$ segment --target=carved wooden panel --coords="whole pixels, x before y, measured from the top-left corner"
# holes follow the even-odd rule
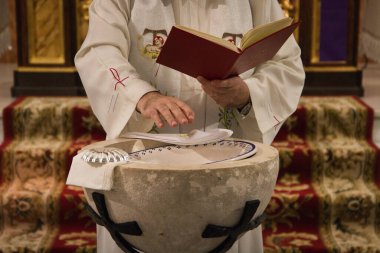
[[[15,72],[15,83],[12,89],[13,96],[26,95],[76,95],[83,94],[83,89],[77,72],[74,65],[74,56],[77,50],[76,27],[75,0],[15,0],[16,6],[18,56],[18,66]]]
[[[63,0],[26,0],[28,27],[29,55],[28,53],[29,63],[34,64],[63,64],[65,61],[64,31],[63,22]]]
[[[295,20],[299,20],[300,12],[300,0],[278,0],[284,12],[285,16],[293,18]],[[297,29],[294,34],[294,35],[297,41],[299,37],[299,30]]]
[[[92,0],[76,0],[76,4],[77,22],[77,47],[79,48],[83,42],[87,34],[89,17],[88,10]]]
[[[301,57],[306,70],[306,78],[304,94],[317,95],[363,95],[362,78],[362,72],[357,66],[358,34],[360,7],[360,1],[356,0],[342,0],[338,1],[324,0],[301,0],[299,4],[300,11],[299,18],[302,22],[299,29],[299,36],[298,41],[302,51]]]

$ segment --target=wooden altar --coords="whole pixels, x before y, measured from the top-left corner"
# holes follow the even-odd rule
[[[88,24],[88,7],[92,0],[16,0],[18,44],[18,67],[15,72],[15,81],[12,91],[13,96],[30,95],[84,95],[84,91],[74,64],[74,56],[86,35]],[[357,59],[360,1],[354,0],[331,1],[327,0],[279,0],[286,14],[302,21],[300,28],[295,35],[302,50],[302,58],[306,72],[306,82],[303,95],[363,95],[361,80],[362,71],[357,67]]]

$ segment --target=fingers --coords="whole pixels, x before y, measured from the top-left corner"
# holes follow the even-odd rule
[[[178,123],[177,122],[174,118],[171,112],[167,106],[162,106],[159,110],[159,112],[164,120],[172,127],[173,127],[177,126]]]
[[[179,100],[177,102],[176,100],[177,107],[181,109],[181,112],[176,112],[178,113],[178,117],[182,117],[183,112],[186,117],[186,121],[187,119],[188,123],[192,123],[195,117],[194,111],[185,103]]]
[[[228,78],[224,80],[208,80],[202,77],[197,77],[197,79],[202,85],[203,90],[219,105],[225,107],[229,107],[240,108],[241,104],[246,104],[250,97],[250,92],[247,85],[240,77],[236,76],[237,77]]]
[[[199,76],[196,78],[202,85],[207,85],[205,86],[209,85],[210,81],[201,76]]]
[[[212,80],[210,81],[202,77],[201,77],[196,78],[200,81],[205,92],[219,104],[226,99],[230,100],[231,94],[232,96],[231,92],[234,92],[234,90],[230,83],[229,79],[223,80]]]
[[[186,104],[177,102],[176,100],[176,103],[170,103],[166,105],[159,107],[158,112],[161,116],[168,124],[168,125],[172,127],[176,127],[178,124],[183,125],[184,125],[188,124],[192,122],[194,118],[194,114],[193,112]]]
[[[155,124],[158,128],[162,128],[164,125],[158,112],[157,111],[153,111],[150,115],[149,119],[150,117],[155,123]]]
[[[226,88],[221,86],[222,81],[216,80],[214,80],[210,81],[202,77],[197,77],[197,79],[202,85],[203,90],[218,104],[221,106],[226,107],[229,103],[228,99],[229,101],[230,93],[229,95],[227,90],[226,92]]]
[[[161,95],[158,95],[143,97],[139,107],[139,111],[141,112],[143,116],[147,118],[151,118],[155,122],[156,126],[160,128],[164,126],[164,122],[167,122],[168,126],[175,127],[179,124],[187,124],[191,123],[194,119],[194,113],[192,109],[188,105],[178,99],[171,97]]]
[[[238,77],[235,77],[223,80],[208,80],[203,77],[199,76],[197,79],[202,85],[214,88],[220,90],[220,88],[224,89],[228,89],[233,88],[235,80],[234,82],[234,79]]]
[[[189,120],[184,113],[178,106],[175,106],[171,108],[170,111],[175,118],[178,123],[181,124],[189,124]]]

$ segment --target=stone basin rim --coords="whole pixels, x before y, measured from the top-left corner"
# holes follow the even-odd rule
[[[202,164],[179,165],[169,164],[164,163],[160,164],[145,162],[137,161],[124,163],[117,166],[122,169],[131,169],[146,170],[154,172],[154,171],[158,171],[162,172],[167,171],[179,171],[177,172],[194,171],[211,170],[226,169],[244,167],[249,165],[251,166],[256,164],[258,165],[279,156],[278,155],[278,150],[271,146],[266,146],[266,153],[264,156],[262,153],[262,143],[255,143],[257,146],[257,153],[251,157],[239,160],[231,161],[228,160],[214,163]],[[268,154],[268,148],[269,148],[273,151]]]

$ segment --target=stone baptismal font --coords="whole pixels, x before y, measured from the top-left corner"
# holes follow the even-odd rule
[[[132,139],[124,138],[96,143],[83,148],[74,159],[67,183],[83,187],[88,203],[87,208],[91,216],[99,225],[104,226],[121,249],[126,252],[163,253],[185,253],[226,252],[240,236],[259,225],[265,217],[264,210],[269,202],[275,186],[279,168],[278,151],[269,145],[229,138],[218,142],[188,146],[170,145],[152,140]]]

